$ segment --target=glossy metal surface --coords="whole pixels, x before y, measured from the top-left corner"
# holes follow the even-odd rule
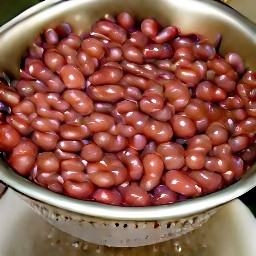
[[[121,11],[128,11],[139,20],[152,15],[164,25],[173,24],[181,28],[184,33],[201,33],[214,42],[220,33],[222,35],[221,52],[233,51],[239,53],[246,61],[247,66],[253,69],[256,67],[256,60],[255,56],[256,48],[256,28],[254,24],[233,10],[216,2],[195,0],[131,0],[127,1],[115,0],[75,0],[62,2],[54,0],[43,2],[33,7],[0,28],[0,70],[13,77],[18,77],[20,61],[25,50],[31,43],[35,34],[50,26],[54,26],[61,22],[66,21],[72,24],[75,32],[80,32],[87,29],[96,21],[107,13],[114,15]],[[57,207],[74,212],[106,219],[127,220],[154,220],[177,219],[203,212],[225,203],[245,193],[256,185],[256,175],[255,166],[237,183],[225,189],[210,195],[168,206],[150,207],[118,207],[71,199],[44,189],[19,176],[11,170],[5,163],[0,162],[0,180],[22,193],[38,200]]]

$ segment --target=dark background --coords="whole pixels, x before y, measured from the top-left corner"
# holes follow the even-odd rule
[[[0,9],[0,26],[2,25],[23,11],[32,6],[40,2],[42,2],[38,0],[1,0]],[[240,199],[249,207],[256,217],[256,187],[239,198]]]

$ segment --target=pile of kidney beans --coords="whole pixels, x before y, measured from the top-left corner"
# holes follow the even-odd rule
[[[0,116],[0,148],[9,164],[16,172],[37,184],[55,192],[79,199],[121,206],[141,206],[169,204],[215,192],[237,181],[252,164],[256,156],[256,73],[246,70],[243,61],[237,53],[227,53],[224,57],[219,54],[215,45],[199,35],[182,35],[180,30],[174,26],[162,27],[154,18],[146,18],[140,24],[127,13],[121,13],[116,17],[107,16],[92,26],[91,31],[79,35],[72,32],[70,25],[63,23],[53,29],[49,28],[35,38],[21,67],[21,79],[12,81],[10,88],[3,78],[0,83],[0,97],[2,112]]]

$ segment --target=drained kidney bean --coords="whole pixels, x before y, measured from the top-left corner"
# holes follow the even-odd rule
[[[256,72],[246,70],[245,63],[237,53],[228,52],[223,57],[218,51],[219,42],[211,44],[208,39],[196,34],[186,35],[172,24],[165,27],[152,18],[147,18],[140,22],[136,21],[129,13],[123,12],[115,17],[107,15],[92,26],[91,31],[85,31],[80,35],[73,33],[70,25],[63,23],[54,28],[46,28],[42,34],[36,36],[20,68],[20,79],[11,81],[9,87],[6,79],[0,79],[0,148],[6,160],[15,171],[35,183],[57,193],[63,194],[77,199],[121,206],[141,206],[169,204],[215,192],[237,181],[251,166],[255,160],[256,126]]]

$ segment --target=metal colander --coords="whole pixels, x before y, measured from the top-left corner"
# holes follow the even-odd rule
[[[184,234],[200,226],[212,216],[221,206],[245,193],[256,185],[255,165],[243,176],[241,180],[225,189],[203,197],[189,200],[171,205],[152,207],[120,207],[73,199],[49,191],[19,176],[5,163],[0,161],[0,180],[12,188],[38,213],[55,226],[64,231],[87,241],[103,245],[124,247],[131,246],[139,246],[161,242]],[[66,1],[53,0],[43,2],[29,9],[0,28],[0,70],[12,78],[18,77],[20,62],[25,51],[32,42],[35,35],[49,27],[53,27],[64,21],[71,24],[75,32],[79,33],[89,28],[95,22],[106,14],[115,15],[120,12],[125,11],[140,20],[152,15],[164,25],[173,24],[181,28],[184,33],[191,33],[197,31],[206,36],[211,41],[215,41],[219,34],[223,35],[220,50],[222,54],[231,51],[239,53],[246,61],[246,65],[252,69],[256,67],[255,57],[252,53],[256,51],[256,26],[237,12],[219,3],[209,0],[202,1],[198,0],[131,0],[127,1],[115,0],[80,0]]]

